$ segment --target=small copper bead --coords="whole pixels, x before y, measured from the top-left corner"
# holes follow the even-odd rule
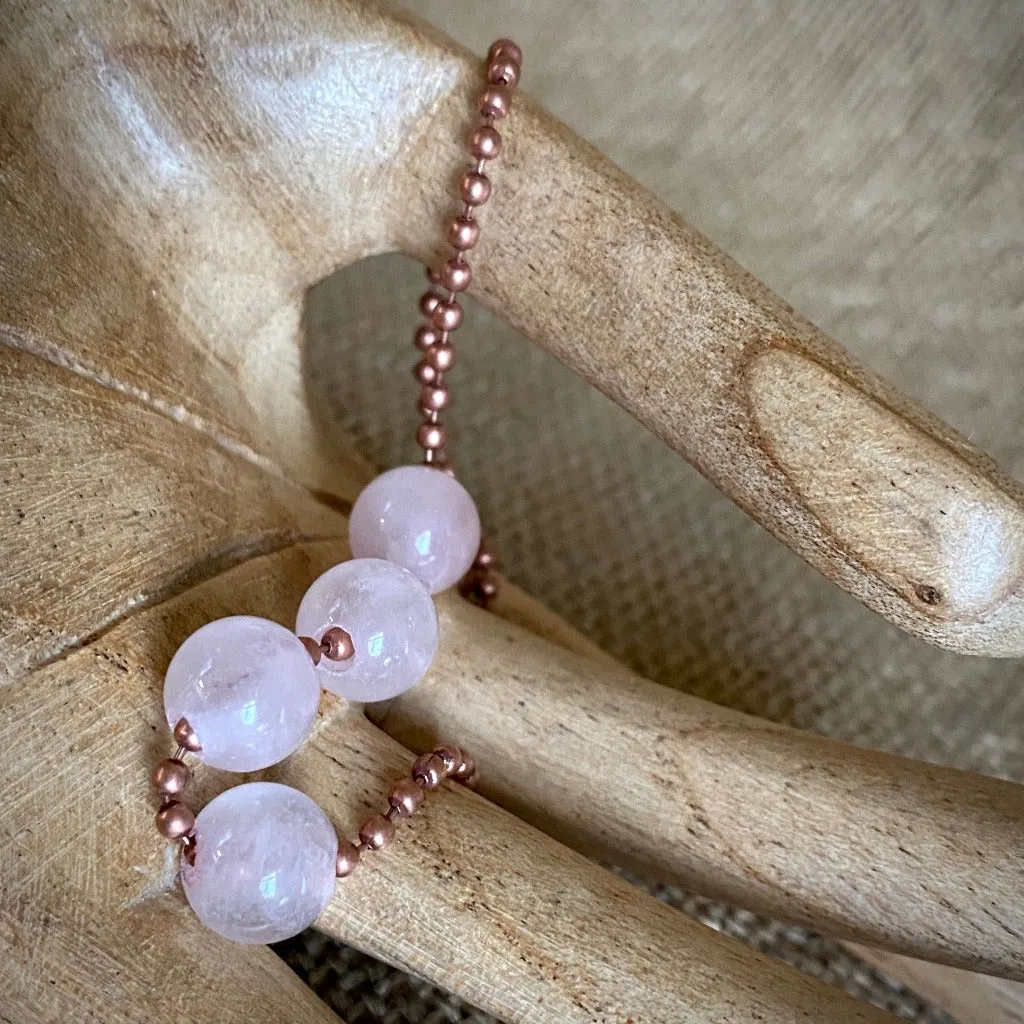
[[[322,657],[322,651],[319,643],[311,637],[305,636],[299,636],[299,638],[313,662],[314,666],[318,665]]]
[[[447,371],[452,368],[455,362],[455,349],[450,343],[443,343],[434,346],[425,353],[425,358],[429,365],[440,373]]]
[[[422,412],[439,411],[448,406],[450,396],[448,388],[443,385],[424,385],[421,390],[420,399],[420,408]]]
[[[173,758],[168,758],[157,764],[151,775],[151,783],[162,795],[173,796],[181,794],[187,787],[190,781],[191,775],[190,769],[183,761]]]
[[[336,858],[336,877],[340,878],[350,876],[360,864],[360,850],[356,845],[347,840],[338,838],[338,850]]]
[[[493,126],[483,125],[474,130],[470,137],[469,144],[472,155],[478,159],[488,160],[497,158],[501,150],[501,135]]]
[[[429,325],[423,324],[416,329],[414,336],[414,343],[416,348],[422,351],[425,351],[440,340],[440,336],[439,332]]]
[[[498,585],[493,579],[485,578],[480,580],[477,586],[477,590],[480,596],[484,601],[488,601],[494,598],[498,592]]]
[[[472,275],[470,265],[460,258],[447,260],[443,265],[440,272],[442,284],[453,292],[463,291],[469,286]]]
[[[480,95],[479,108],[482,116],[499,120],[503,118],[509,113],[511,106],[511,96],[508,89],[499,85],[491,85]]]
[[[461,325],[463,318],[463,311],[461,305],[456,301],[441,300],[435,309],[432,316],[432,322],[435,328],[441,331],[450,332],[455,330]]]
[[[373,814],[363,823],[359,830],[359,836],[361,841],[368,849],[377,850],[382,848],[393,840],[395,836],[395,826],[388,818],[380,814]]]
[[[472,249],[477,244],[479,237],[479,225],[474,219],[464,216],[459,216],[449,226],[447,236],[448,240],[453,247],[461,251]]]
[[[490,62],[487,71],[488,82],[498,85],[502,85],[511,89],[515,87],[519,81],[520,69],[518,63],[505,56],[498,56]]]
[[[497,559],[486,543],[482,543],[474,560],[473,567],[479,569],[489,569],[497,567]]]
[[[450,744],[441,744],[434,748],[434,754],[438,756],[444,764],[445,773],[450,776],[458,769],[463,760],[463,755],[459,748]]]
[[[437,271],[429,265],[425,265],[424,268],[426,277],[432,284],[436,284],[440,283],[440,278]]]
[[[439,296],[429,291],[422,294],[419,300],[419,309],[423,316],[429,319],[441,300]]]
[[[435,789],[445,777],[445,765],[443,760],[433,752],[420,756],[414,763],[411,770],[411,778],[420,785],[428,789]]]
[[[191,752],[196,752],[202,750],[201,745],[195,732],[186,718],[182,718],[177,721],[172,732],[175,742],[180,746]]]
[[[160,834],[170,839],[179,839],[190,834],[193,830],[195,825],[195,815],[186,805],[173,801],[164,805],[157,813],[155,817],[156,826]]]
[[[523,57],[521,49],[513,40],[506,38],[502,38],[492,43],[488,52],[488,62],[493,61],[499,57],[503,57],[521,66]]]
[[[414,376],[423,384],[432,384],[438,381],[441,373],[431,363],[424,359],[417,364],[414,370]]]
[[[355,648],[351,635],[345,630],[339,627],[332,627],[325,632],[320,643],[320,648],[324,656],[332,661],[342,661],[350,659],[355,653]]]
[[[485,174],[472,170],[465,173],[460,184],[460,198],[469,205],[476,206],[486,203],[491,196],[491,182]]]
[[[182,860],[190,864],[194,864],[197,849],[196,840],[194,835],[188,835],[180,838],[181,856]]]
[[[389,803],[399,816],[404,817],[412,816],[424,801],[424,794],[422,789],[412,778],[401,780],[395,784],[389,795]]]
[[[472,776],[476,771],[476,766],[474,760],[468,754],[464,754],[461,759],[459,764],[453,773],[453,777],[459,781],[464,781]]]
[[[416,439],[420,447],[429,450],[436,450],[444,447],[447,437],[447,432],[443,425],[436,423],[423,423],[416,432]]]

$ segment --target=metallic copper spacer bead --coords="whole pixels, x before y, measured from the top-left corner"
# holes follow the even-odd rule
[[[506,38],[501,38],[492,43],[489,49],[487,57],[489,63],[499,57],[503,57],[521,66],[523,57],[521,49],[513,40]]]
[[[445,766],[443,760],[432,752],[419,757],[414,763],[411,770],[411,778],[425,789],[435,789],[445,777]]]
[[[421,313],[426,317],[430,317],[440,300],[440,297],[431,291],[427,291],[420,296],[419,303],[419,308]]]
[[[346,839],[339,838],[335,869],[336,877],[341,878],[352,874],[358,866],[360,861],[360,848]]]
[[[194,864],[195,860],[197,846],[195,836],[191,834],[180,838],[179,842],[181,849],[181,858],[189,864]]]
[[[419,405],[422,412],[439,411],[445,408],[449,403],[450,394],[448,388],[443,385],[424,385],[421,389]]]
[[[379,814],[373,814],[363,823],[359,830],[359,835],[362,842],[368,849],[377,850],[382,848],[393,840],[395,836],[395,827],[393,822],[383,815]]]
[[[417,443],[424,449],[436,450],[444,447],[447,439],[447,432],[443,425],[436,423],[424,423],[417,429],[416,436]]]
[[[469,142],[471,154],[479,160],[490,160],[498,157],[501,150],[501,136],[497,129],[489,125],[484,125],[477,128],[472,132]]]
[[[324,657],[332,661],[343,661],[352,658],[356,652],[351,635],[345,630],[339,627],[332,627],[324,633],[320,643],[320,649]]]
[[[473,564],[475,569],[496,569],[498,564],[497,558],[494,554],[485,544],[482,544],[477,554]]]
[[[441,759],[444,765],[445,774],[450,776],[456,771],[463,760],[463,755],[459,748],[450,744],[441,744],[434,748],[433,753]]]
[[[460,198],[466,203],[473,206],[479,206],[487,202],[491,194],[491,183],[485,174],[472,170],[465,173],[460,184]]]
[[[163,805],[155,816],[156,827],[163,836],[170,839],[180,839],[190,834],[195,826],[195,817],[192,811],[184,804],[176,801],[171,801]]]
[[[467,754],[463,754],[460,761],[453,773],[453,777],[458,781],[463,782],[473,776],[477,770],[474,760]]]
[[[461,325],[463,318],[463,311],[461,306],[456,300],[441,300],[433,310],[431,321],[434,327],[440,331],[449,332],[456,330]]]
[[[202,749],[201,745],[192,727],[186,718],[183,717],[177,721],[173,728],[172,734],[175,741],[178,745],[191,752],[197,752]]]
[[[455,349],[451,344],[444,342],[434,346],[425,353],[425,360],[431,367],[439,373],[447,372],[455,365]]]
[[[456,292],[463,291],[468,288],[472,277],[472,272],[469,264],[462,259],[461,256],[446,261],[442,266],[440,273],[443,285],[451,291]]]
[[[487,71],[488,82],[498,85],[502,85],[510,89],[515,87],[519,81],[520,71],[519,64],[505,56],[498,56],[489,63]]]
[[[416,330],[414,336],[414,344],[418,350],[425,351],[440,340],[440,333],[428,324],[421,324]]]
[[[305,636],[300,636],[298,638],[305,648],[315,667],[319,664],[323,654],[320,644],[316,640],[311,637]]]
[[[187,788],[191,778],[191,771],[184,762],[176,758],[167,758],[158,763],[151,774],[152,785],[164,796],[173,796],[180,795]]]
[[[508,89],[499,85],[490,85],[482,94],[480,98],[480,111],[483,116],[497,120],[503,119],[511,110],[511,95]]]
[[[479,226],[475,220],[466,216],[461,216],[453,220],[448,229],[447,236],[449,243],[458,250],[462,251],[472,249],[477,243],[479,239]]]
[[[404,817],[410,816],[423,804],[424,794],[422,789],[412,778],[401,780],[394,785],[389,795],[389,803],[392,809],[396,811],[397,815]]]
[[[439,380],[441,373],[432,365],[424,359],[419,362],[414,369],[414,375],[421,384],[433,384]]]

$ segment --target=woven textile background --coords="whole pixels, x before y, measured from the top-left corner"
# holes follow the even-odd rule
[[[407,6],[479,52],[497,35],[513,35],[525,48],[524,87],[864,361],[960,429],[1019,477],[1024,475],[1024,8],[1022,2],[670,0],[649,3],[414,0]],[[905,636],[843,594],[773,540],[678,458],[597,393],[491,316],[474,307],[461,333],[451,422],[459,472],[477,499],[511,577],[620,658],[653,679],[764,717],[901,754],[1024,780],[1024,671],[1018,662],[957,658]],[[328,281],[311,296],[309,318],[318,400],[366,455],[383,466],[411,458],[414,423],[411,336],[422,271],[402,259],[370,260]],[[451,1021],[470,1011],[350,952],[309,936],[287,954],[336,1004],[348,1021]],[[663,898],[917,1021],[940,1019],[829,943],[670,891]]]

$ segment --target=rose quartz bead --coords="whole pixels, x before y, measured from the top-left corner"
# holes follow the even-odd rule
[[[321,689],[309,655],[298,637],[276,622],[251,616],[234,616],[213,621],[193,633],[178,649],[167,670],[164,687],[165,716],[171,726],[186,717],[201,745],[195,756],[213,767],[235,771],[254,771],[277,763],[296,749],[308,733],[317,713]]]
[[[227,939],[248,944],[266,944],[290,938],[310,925],[329,902],[335,887],[337,836],[327,817],[312,799],[289,786],[257,781],[226,790],[204,807],[195,820],[195,862],[181,864],[181,881],[188,901],[203,924]]]
[[[472,565],[480,543],[481,527],[475,503],[461,483],[449,476],[427,466],[404,466],[383,473],[368,485],[357,498],[350,517],[349,538],[353,553],[359,556],[384,558],[410,570],[435,594],[457,583]]]
[[[297,633],[319,638],[332,626],[342,627],[351,636],[355,650],[354,656],[341,662],[322,658],[316,670],[323,686],[348,699],[363,702],[382,701],[406,691],[421,679],[432,662],[438,646],[438,621],[433,601],[424,585],[410,572],[392,562],[374,558],[356,558],[330,568],[315,581],[303,597],[297,616]]]

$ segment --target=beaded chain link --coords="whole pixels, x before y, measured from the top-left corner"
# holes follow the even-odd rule
[[[480,123],[469,136],[469,150],[474,162],[460,179],[459,197],[463,204],[461,213],[447,226],[446,239],[456,253],[437,270],[428,266],[426,271],[430,286],[418,302],[425,321],[415,330],[414,343],[422,355],[413,373],[421,385],[418,408],[423,421],[416,431],[416,441],[423,450],[423,463],[454,473],[447,451],[448,433],[439,416],[451,400],[446,375],[455,364],[455,349],[450,338],[463,322],[463,309],[456,296],[468,288],[473,274],[465,254],[477,245],[481,233],[477,213],[492,196],[492,183],[485,171],[489,162],[499,158],[503,139],[494,125],[511,111],[512,93],[519,81],[522,56],[519,46],[505,38],[492,44],[488,53],[487,83],[479,98]],[[486,607],[498,592],[497,560],[484,540],[472,567],[460,588],[463,595]]]
[[[335,865],[336,878],[346,877],[356,870],[364,853],[382,849],[395,838],[395,819],[412,816],[422,805],[426,791],[437,789],[445,778],[450,778],[470,788],[475,787],[478,777],[476,765],[468,752],[450,744],[442,744],[415,759],[408,777],[395,782],[389,793],[387,811],[369,815],[358,829],[359,842],[338,838]],[[186,753],[198,754],[203,749],[188,720],[182,717],[174,726],[173,733],[177,748],[172,756],[159,762],[151,774],[151,783],[161,797],[161,805],[155,817],[156,826],[161,835],[180,844],[183,860],[192,866],[196,862],[195,815],[183,799],[193,774],[185,759]]]
[[[519,80],[522,55],[516,43],[501,39],[488,50],[486,85],[479,98],[480,122],[469,135],[469,148],[474,161],[462,176],[459,192],[463,207],[446,232],[455,254],[429,275],[431,286],[419,301],[425,320],[417,329],[420,426],[415,437],[423,451],[422,464],[389,469],[363,488],[349,516],[349,544],[353,557],[326,570],[309,586],[298,608],[295,630],[256,615],[233,615],[206,623],[185,639],[170,662],[164,680],[164,709],[176,748],[150,775],[161,802],[154,820],[159,833],[180,847],[182,888],[195,913],[211,930],[243,943],[270,943],[292,936],[311,924],[329,902],[337,879],[353,874],[365,854],[385,848],[396,836],[395,822],[418,811],[426,794],[448,779],[473,788],[478,770],[466,750],[444,743],[416,759],[408,775],[390,787],[387,808],[364,819],[355,841],[340,837],[316,802],[292,787],[272,782],[246,782],[222,792],[195,815],[184,798],[193,776],[187,757],[223,770],[255,773],[278,763],[298,748],[316,723],[322,688],[359,703],[388,700],[415,686],[429,669],[438,648],[440,624],[433,596],[459,583],[463,594],[484,605],[497,594],[497,562],[483,539],[475,502],[455,475],[446,455],[447,434],[439,416],[449,403],[448,373],[456,360],[451,337],[464,318],[458,295],[470,285],[471,271],[466,255],[479,239],[478,211],[492,195],[487,165],[499,156],[503,139],[493,125],[510,113],[512,92]]]

